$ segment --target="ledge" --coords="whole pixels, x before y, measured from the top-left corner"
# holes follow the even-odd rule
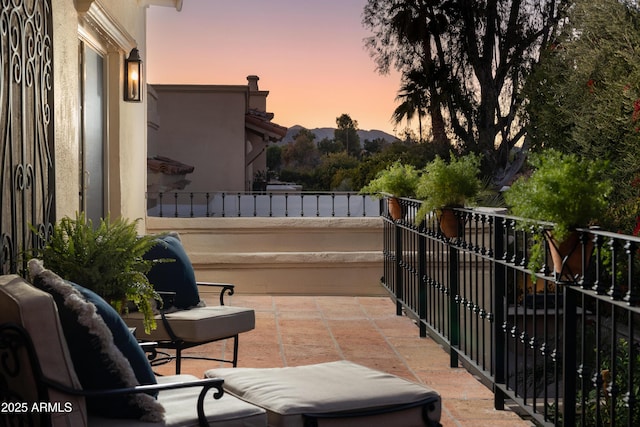
[[[237,265],[243,265],[247,268],[255,268],[259,263],[261,268],[266,264],[275,267],[289,266],[302,263],[301,268],[310,265],[326,264],[330,266],[340,266],[358,264],[379,263],[383,261],[383,254],[379,251],[362,251],[360,252],[264,252],[252,253],[248,252],[236,253],[191,253],[189,256],[194,266],[202,267],[207,266],[214,268],[218,266],[227,268],[230,264]]]
[[[156,230],[179,229],[181,233],[186,233],[205,231],[209,233],[220,231],[227,232],[244,232],[255,229],[280,229],[278,230],[309,228],[326,229],[326,228],[365,229],[376,227],[382,228],[383,222],[381,217],[313,217],[261,217],[189,218],[147,217],[146,224],[149,233]]]

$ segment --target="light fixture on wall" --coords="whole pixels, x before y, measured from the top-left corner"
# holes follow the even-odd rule
[[[125,68],[124,93],[124,101],[133,102],[140,102],[142,99],[141,85],[142,87],[142,61],[137,48],[133,48],[124,62]]]

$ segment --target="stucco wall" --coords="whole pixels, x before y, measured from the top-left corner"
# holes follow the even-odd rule
[[[79,178],[78,174],[79,156],[79,114],[78,35],[77,14],[73,0],[54,0],[52,4],[54,60],[53,66],[54,76],[54,129],[55,133],[56,213],[58,218],[67,215],[74,215],[79,206]]]
[[[157,154],[194,166],[194,172],[186,177],[192,182],[184,190],[189,191],[243,191],[245,187],[245,113],[247,109],[247,86],[225,86],[153,85],[158,97],[157,109],[159,124],[159,130],[152,135],[152,144]]]
[[[118,29],[134,40],[144,61],[146,54],[145,25],[146,9],[142,2],[123,0],[94,1],[88,0],[52,0],[54,51],[54,110],[55,132],[56,206],[56,216],[60,218],[66,215],[73,216],[79,208],[80,121],[79,82],[79,22],[89,8],[98,6],[103,9]],[[108,124],[108,208],[112,216],[124,216],[128,218],[145,218],[146,168],[146,103],[125,103],[122,98],[123,60],[129,52],[110,44],[106,55],[108,66],[107,72]]]
[[[147,222],[149,233],[178,232],[192,262],[198,281],[227,282],[236,284],[236,292],[245,294],[332,295],[382,296],[388,294],[380,284],[380,278],[383,274],[383,257],[382,253],[383,223],[380,217],[320,218],[310,217],[266,218],[159,218],[148,217]]]

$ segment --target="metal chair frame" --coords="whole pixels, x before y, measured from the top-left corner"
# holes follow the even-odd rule
[[[166,352],[157,351],[160,357],[151,358],[151,362],[152,366],[157,366],[165,364],[175,360],[176,366],[175,374],[180,374],[183,359],[202,360],[206,360],[215,361],[232,364],[233,368],[237,366],[238,356],[239,334],[218,338],[211,340],[195,342],[185,341],[176,334],[171,326],[170,320],[166,318],[167,311],[173,304],[174,292],[158,292],[163,299],[163,308],[160,309],[161,320],[170,338],[169,340],[156,340],[156,347],[162,349],[174,350],[175,354],[170,354]],[[182,351],[195,347],[212,342],[220,341],[233,338],[233,359],[226,359],[203,356],[184,355]],[[232,296],[234,292],[235,285],[227,283],[197,282],[197,286],[220,288],[219,301],[220,305],[225,306],[224,299],[225,295]]]
[[[143,385],[132,387],[95,390],[76,389],[63,385],[44,376],[32,340],[25,328],[15,323],[2,323],[0,327],[0,372],[0,403],[16,405],[23,405],[29,401],[11,389],[11,381],[23,380],[29,377],[33,379],[35,389],[37,393],[37,402],[45,402],[49,401],[48,389],[54,389],[67,394],[89,397],[95,397],[134,394],[139,393],[150,393],[181,388],[202,387],[197,402],[198,426],[205,427],[209,425],[204,412],[204,401],[209,391],[215,389],[213,399],[220,399],[224,393],[222,386],[224,381],[218,378],[188,381],[180,381],[163,384]],[[49,413],[45,411],[33,411],[28,408],[17,407],[18,410],[0,412],[0,425],[35,425],[46,426],[51,425],[51,418]],[[21,354],[26,352],[28,366],[23,366]]]

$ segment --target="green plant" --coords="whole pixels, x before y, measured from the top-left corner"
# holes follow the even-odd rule
[[[452,152],[450,161],[448,162],[438,156],[425,167],[416,187],[416,196],[424,201],[416,216],[416,222],[420,223],[429,212],[449,207],[460,207],[470,204],[474,204],[483,186],[480,177],[480,159],[476,154],[471,154],[461,157],[455,157]]]
[[[411,197],[415,196],[416,190],[416,185],[418,184],[419,172],[413,165],[403,164],[398,160],[388,167],[377,174],[378,175],[359,191],[363,194],[371,194],[376,197],[382,197],[383,193],[387,193],[397,197]]]
[[[529,227],[538,221],[554,222],[553,237],[558,242],[565,240],[570,231],[578,227],[586,227],[603,215],[608,206],[607,197],[612,189],[612,183],[606,176],[607,162],[602,160],[586,160],[574,154],[566,154],[550,149],[542,153],[532,154],[529,160],[534,169],[530,177],[521,177],[504,193],[505,200],[514,215],[524,218],[522,227]],[[536,272],[543,261],[544,251],[542,246],[543,236],[536,232],[531,252],[529,268]]]
[[[155,260],[147,260],[142,257],[156,244],[156,236],[137,236],[136,226],[139,220],[132,222],[120,218],[112,222],[109,218],[101,219],[98,226],[94,227],[90,219],[86,219],[84,213],[79,213],[75,219],[64,217],[54,226],[53,231],[44,248],[37,252],[36,256],[42,258],[46,267],[55,272],[65,279],[91,289],[106,300],[119,312],[125,312],[127,300],[132,302],[144,315],[144,327],[147,332],[156,327],[152,307],[152,300],[161,300],[146,275]]]
[[[589,388],[585,394],[585,405],[583,409],[585,422],[582,426],[587,427],[605,425],[638,425],[640,421],[640,408],[637,404],[629,415],[628,398],[622,393],[632,384],[630,395],[636,397],[640,392],[640,373],[636,368],[629,379],[630,363],[635,367],[640,366],[640,347],[636,344],[632,344],[625,338],[618,338],[615,353],[615,363],[612,363],[611,353],[607,350],[602,356],[601,366],[597,370],[596,375],[602,382],[602,389]],[[579,390],[577,402],[583,401],[581,389]],[[611,395],[614,390],[618,395],[614,401]],[[633,349],[634,361],[631,360],[631,346],[636,347]]]

